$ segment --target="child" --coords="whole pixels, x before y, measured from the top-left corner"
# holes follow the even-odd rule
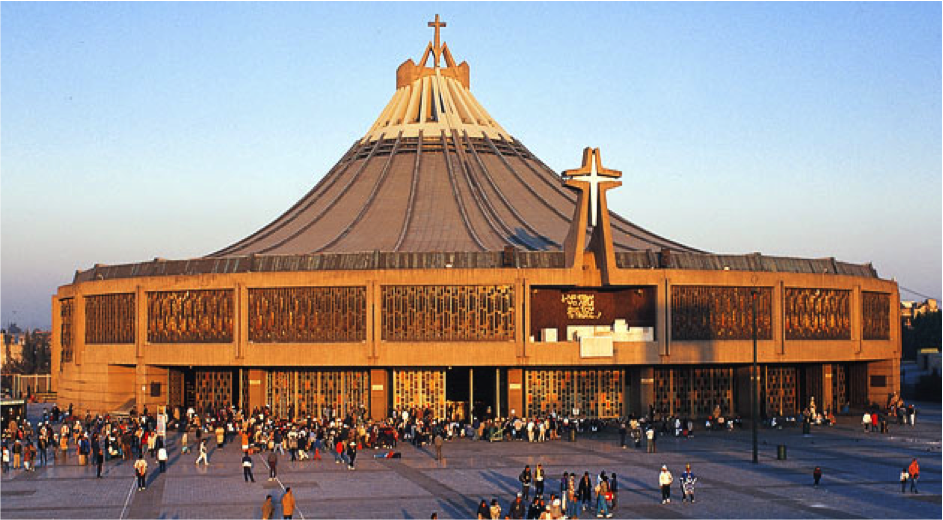
[[[816,466],[813,472],[814,484],[815,487],[818,487],[822,476],[822,471],[820,467]]]
[[[901,493],[906,493],[906,485],[909,478],[909,474],[907,468],[903,468],[900,474]]]

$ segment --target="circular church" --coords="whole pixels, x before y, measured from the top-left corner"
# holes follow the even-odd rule
[[[568,414],[601,419],[657,411],[679,416],[750,415],[751,368],[756,344],[761,415],[792,415],[814,401],[821,410],[883,402],[899,388],[900,333],[897,283],[880,278],[873,267],[834,260],[707,253],[650,232],[608,210],[606,193],[619,187],[621,173],[604,162],[600,149],[573,150],[573,169],[555,173],[497,122],[471,93],[469,63],[457,64],[448,46],[439,40],[442,23],[436,15],[433,38],[417,63],[409,59],[396,70],[396,91],[370,127],[311,190],[274,221],[237,242],[200,258],[97,266],[80,272],[53,296],[53,376],[60,402],[101,413],[167,406],[209,411],[234,405],[246,409],[267,406],[283,417],[363,410],[375,419],[399,409],[428,406],[439,417]]]

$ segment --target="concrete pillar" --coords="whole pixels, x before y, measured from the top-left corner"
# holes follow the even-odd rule
[[[494,402],[495,417],[501,417],[501,385],[500,381],[501,377],[501,373],[500,368],[496,368],[495,371],[495,404]]]
[[[669,354],[670,330],[670,282],[668,278],[665,278],[663,283],[658,284],[656,291],[656,328],[655,332],[659,355],[666,356]]]
[[[507,372],[508,376],[508,399],[509,415],[513,412],[517,417],[521,417],[525,415],[524,404],[523,369],[519,368],[509,368]]]
[[[387,405],[389,393],[388,384],[389,377],[387,369],[370,369],[370,381],[371,385],[369,409],[370,415],[373,420],[379,420],[388,416],[389,412]]]

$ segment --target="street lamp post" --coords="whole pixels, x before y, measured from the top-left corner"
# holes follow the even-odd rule
[[[752,329],[753,351],[753,361],[751,377],[752,381],[751,392],[752,422],[752,436],[753,454],[752,461],[754,464],[758,463],[758,421],[759,417],[758,402],[758,378],[757,355],[757,298],[758,292],[756,288],[751,289],[752,303]]]

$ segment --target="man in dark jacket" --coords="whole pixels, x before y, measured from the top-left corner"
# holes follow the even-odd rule
[[[521,484],[522,488],[521,493],[524,501],[529,499],[529,491],[532,478],[531,470],[528,464],[524,469],[519,476],[519,480]]]
[[[510,518],[515,519],[524,519],[526,512],[524,503],[522,499],[522,494],[518,493],[516,498],[511,504],[509,508],[509,514]]]
[[[592,494],[593,485],[588,472],[584,472],[584,474],[580,481],[577,492],[577,495],[582,505],[582,510],[586,510],[590,503],[592,497],[591,492]]]

